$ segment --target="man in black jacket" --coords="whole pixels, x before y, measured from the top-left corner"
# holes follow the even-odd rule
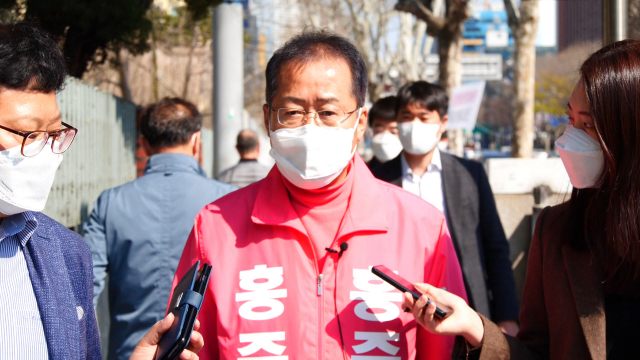
[[[480,163],[456,157],[439,151],[437,145],[446,128],[448,104],[446,92],[439,86],[422,81],[405,84],[399,91],[397,98],[397,115],[399,135],[404,149],[402,153],[392,160],[372,169],[374,176],[403,188],[426,200],[445,214],[462,269],[470,305],[476,310],[496,322],[505,333],[515,336],[518,330],[518,306],[513,275],[509,258],[509,246],[498,215],[492,192],[485,171]]]

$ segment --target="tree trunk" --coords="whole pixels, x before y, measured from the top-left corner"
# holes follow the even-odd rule
[[[151,41],[152,63],[152,82],[153,98],[153,102],[157,102],[159,99],[159,88],[158,73],[157,52],[156,54],[157,46],[155,34],[152,28],[151,35]]]
[[[122,93],[122,97],[127,100],[133,102],[133,96],[131,87],[129,81],[129,55],[127,51],[123,49],[118,52],[118,56],[120,81],[120,88]]]
[[[519,158],[530,158],[533,152],[534,130],[535,63],[536,57],[535,40],[537,32],[539,13],[538,0],[522,1],[520,8],[520,19],[514,35],[515,39],[514,70],[514,111],[513,118],[514,134],[512,144],[512,156]]]
[[[462,66],[461,62],[463,43],[463,36],[461,31],[452,33],[444,32],[439,38],[439,55],[440,59],[439,64],[439,84],[450,94],[451,90],[461,84],[462,80]]]
[[[462,24],[459,25],[460,30],[451,32],[443,32],[439,38],[439,55],[440,59],[439,66],[439,83],[446,91],[449,96],[453,88],[461,85],[462,81],[462,60],[463,41]],[[448,131],[449,143],[449,149],[458,156],[464,156],[464,139],[462,129]]]

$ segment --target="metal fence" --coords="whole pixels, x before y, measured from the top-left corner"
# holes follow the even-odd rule
[[[57,95],[57,99],[63,121],[78,128],[78,134],[72,146],[64,155],[64,159],[57,173],[44,213],[66,226],[80,231],[80,226],[88,217],[94,202],[103,190],[131,181],[136,178],[135,155],[136,125],[136,109],[134,104],[76,80],[69,77],[64,90]]]

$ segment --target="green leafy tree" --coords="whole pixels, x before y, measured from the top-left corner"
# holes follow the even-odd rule
[[[153,31],[153,22],[147,15],[153,0],[0,0],[0,9],[4,10],[0,20],[9,21],[22,17],[36,22],[56,37],[61,45],[68,63],[68,70],[71,75],[80,78],[91,63],[106,61],[108,51],[117,52],[121,49],[126,49],[133,54],[140,54],[150,49],[149,38]],[[220,2],[219,0],[186,0],[187,6],[194,18],[200,19],[206,17],[210,7]]]
[[[544,72],[540,72],[539,79],[536,84],[535,99],[535,112],[541,112],[556,116],[561,116],[565,114],[567,104],[573,90],[574,84],[572,79],[565,77],[552,75]]]

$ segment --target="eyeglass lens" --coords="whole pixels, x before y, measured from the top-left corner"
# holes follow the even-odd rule
[[[55,153],[60,154],[64,152],[69,148],[75,137],[76,133],[75,129],[65,129],[60,131],[58,135],[55,137],[52,150]]]
[[[47,146],[50,135],[45,132],[33,132],[26,137],[23,145],[22,152],[23,156],[28,157],[34,156],[40,153],[45,146]],[[54,135],[52,147],[52,152],[58,154],[62,154],[69,148],[75,137],[76,133],[76,129],[64,129]]]
[[[30,134],[25,138],[22,149],[22,154],[27,157],[34,156],[38,154],[46,145],[49,137],[48,133],[44,132],[35,132]]]
[[[309,112],[305,113],[305,111],[298,109],[292,109],[282,108],[278,110],[278,121],[281,125],[293,127],[302,125],[305,120],[305,114],[308,120],[311,116],[317,117],[326,126],[333,127],[338,126],[341,121],[345,119],[346,114],[342,109],[323,110],[316,112]]]

